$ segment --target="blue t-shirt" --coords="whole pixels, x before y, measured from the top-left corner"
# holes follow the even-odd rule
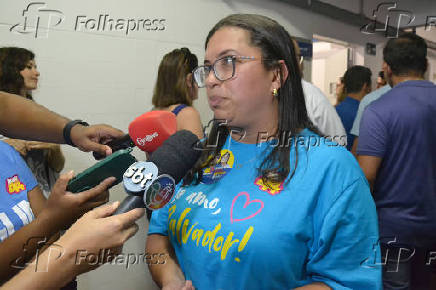
[[[355,118],[359,107],[359,101],[347,96],[344,100],[343,102],[336,106],[336,110],[341,120],[345,130],[347,134],[347,149],[350,150],[352,148],[355,136],[350,133]]]
[[[265,156],[268,143],[254,144],[243,144],[228,138],[215,165],[205,169],[202,183],[180,188],[169,203],[163,208],[153,212],[148,234],[168,235],[186,279],[193,281],[193,285],[198,289],[289,289],[318,281],[324,282],[334,289],[381,289],[381,269],[375,264],[379,261],[377,220],[375,207],[366,180],[357,163],[346,149],[305,129],[296,140],[298,147],[298,165],[294,175],[288,184],[276,183],[269,188],[258,178],[256,169]],[[295,149],[291,149],[291,168],[295,162]]]
[[[28,192],[37,186],[37,182],[29,168],[16,150],[12,147],[0,140],[0,241],[4,240],[25,225],[30,223],[34,218],[27,196]]]
[[[380,157],[382,161],[375,181],[373,193],[377,208],[380,226],[380,234],[382,238],[396,237],[397,241],[424,247],[426,242],[436,243],[436,96],[436,87],[433,83],[426,81],[407,81],[398,84],[381,98],[373,102],[364,112],[360,128],[360,133],[357,154]]]

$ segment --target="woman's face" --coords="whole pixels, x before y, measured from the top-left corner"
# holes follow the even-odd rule
[[[261,60],[261,52],[260,48],[250,45],[250,32],[236,27],[223,27],[217,31],[210,39],[207,45],[205,57],[205,65],[212,65],[216,60],[225,56],[239,56],[254,57],[254,60],[236,60],[234,77],[225,81],[221,81],[217,79],[212,71],[211,71],[206,80],[206,87],[210,109],[213,109],[215,119],[227,120],[229,125],[240,127],[245,129],[250,128],[260,128],[273,119],[272,112],[277,109],[277,102],[271,93],[275,87],[273,83],[274,75],[273,71],[266,70]]]
[[[30,91],[28,90],[33,90],[37,88],[39,75],[40,75],[39,71],[37,69],[36,64],[34,60],[30,60],[26,66],[20,73],[24,80],[24,89]]]

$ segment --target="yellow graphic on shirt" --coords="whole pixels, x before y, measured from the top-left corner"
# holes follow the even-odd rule
[[[19,175],[14,175],[13,177],[9,178],[6,179],[6,191],[10,194],[17,194],[26,189],[26,187],[20,180],[18,176]]]
[[[260,177],[258,177],[255,181],[254,183],[259,186],[259,189],[263,191],[265,191],[272,195],[275,195],[279,193],[283,190],[283,183],[285,182],[268,182],[267,184],[262,181],[264,180]]]
[[[208,248],[208,252],[212,254],[212,250],[220,253],[220,259],[225,260],[228,252],[231,247],[237,245],[238,252],[242,252],[249,240],[254,230],[253,226],[249,227],[241,239],[234,239],[234,232],[229,232],[225,238],[224,235],[217,235],[221,228],[221,223],[218,223],[213,230],[208,230],[197,227],[198,223],[196,222],[190,226],[190,221],[187,217],[192,208],[185,208],[178,219],[171,218],[176,209],[176,205],[174,205],[169,208],[169,212],[168,221],[169,219],[168,228],[170,234],[171,232],[179,245],[190,243],[194,243],[198,247]],[[235,261],[240,262],[240,258],[235,257]]]
[[[210,184],[216,182],[229,172],[233,167],[235,160],[233,153],[230,150],[224,149],[215,158],[211,163],[211,165],[203,170],[203,177],[202,182],[206,184]]]

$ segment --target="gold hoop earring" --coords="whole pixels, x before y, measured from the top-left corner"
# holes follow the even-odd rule
[[[278,96],[278,90],[277,89],[273,89],[272,94],[275,98],[276,97]]]

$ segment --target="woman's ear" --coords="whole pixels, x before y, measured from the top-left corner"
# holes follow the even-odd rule
[[[186,84],[189,89],[192,89],[192,83],[193,85],[192,80],[192,73],[189,73],[186,77]]]
[[[273,82],[273,89],[277,89],[281,88],[282,84],[285,82],[289,75],[289,72],[285,62],[283,61],[285,60],[280,60],[278,61],[279,65],[274,71]]]

